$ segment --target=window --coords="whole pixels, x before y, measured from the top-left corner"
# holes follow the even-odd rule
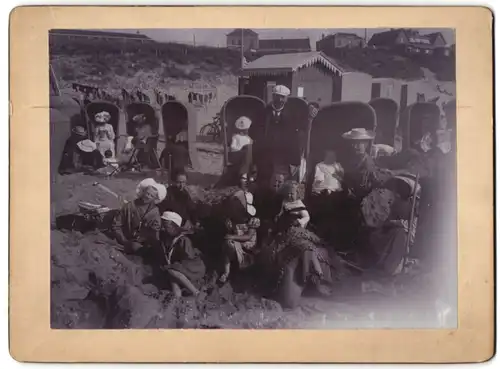
[[[297,97],[304,97],[304,88],[302,87],[298,87],[297,92]]]

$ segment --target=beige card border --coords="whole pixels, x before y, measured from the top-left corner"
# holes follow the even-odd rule
[[[477,7],[165,7],[19,7],[12,12],[10,27],[11,126],[10,209],[11,220],[10,249],[10,353],[18,361],[93,362],[410,362],[470,362],[488,360],[493,354],[494,317],[493,312],[493,195],[492,14],[489,9]],[[49,324],[49,241],[49,205],[48,54],[48,30],[52,28],[290,28],[399,27],[448,27],[456,29],[458,111],[459,275],[459,329],[452,330],[251,331],[190,330],[152,331],[139,330],[119,331],[51,331]]]

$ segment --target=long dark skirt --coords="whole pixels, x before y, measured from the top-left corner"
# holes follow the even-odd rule
[[[402,227],[389,226],[391,227],[382,227],[365,231],[363,239],[365,244],[360,251],[360,257],[363,267],[367,269],[380,272],[386,275],[393,275],[399,272],[404,259],[407,255],[407,249],[406,245],[408,234]]]

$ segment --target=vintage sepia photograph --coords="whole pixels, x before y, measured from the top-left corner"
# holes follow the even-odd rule
[[[450,28],[369,28],[291,29],[238,28],[70,29],[54,28],[49,31],[50,119],[50,323],[51,329],[382,329],[455,329],[458,325],[458,307],[455,30]]]

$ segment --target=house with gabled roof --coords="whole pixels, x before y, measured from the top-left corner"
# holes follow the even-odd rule
[[[446,47],[446,41],[441,31],[423,35],[419,31],[412,29],[406,29],[400,28],[374,34],[367,45],[375,48],[395,51],[407,54],[419,55],[433,55],[435,50]]]
[[[269,103],[273,86],[281,84],[287,86],[291,91],[291,96],[302,97],[311,102],[315,102],[322,106],[337,101],[360,101],[369,102],[371,95],[372,76],[359,72],[339,63],[334,59],[327,56],[321,52],[309,52],[265,55],[245,65],[242,69],[239,81],[239,93],[256,96]]]
[[[341,48],[361,48],[365,46],[365,40],[361,37],[353,33],[340,32],[325,36],[323,35],[321,39],[316,42],[316,50],[325,52],[326,54],[330,54],[333,50]]]
[[[227,48],[238,49],[239,51],[243,47],[244,52],[255,50],[259,47],[259,36],[256,32],[251,29],[235,29],[226,35],[226,44]]]
[[[259,40],[259,46],[257,52],[258,55],[276,54],[311,52],[310,38],[290,39],[286,39],[282,38],[280,39],[263,39]]]

